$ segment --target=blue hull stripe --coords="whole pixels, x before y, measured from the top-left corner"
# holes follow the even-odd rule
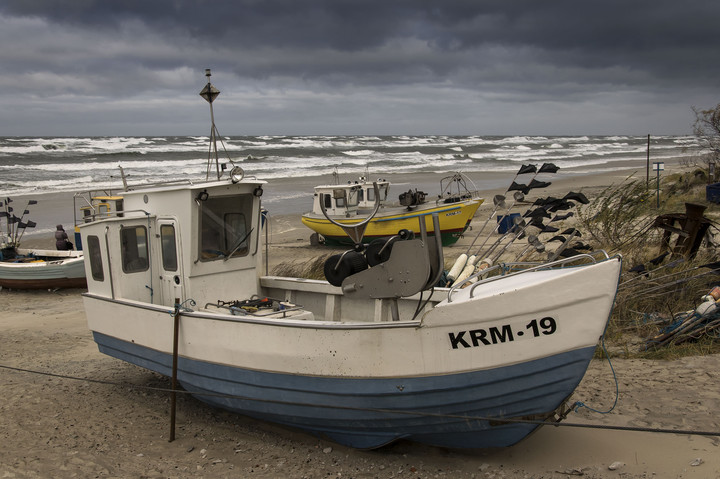
[[[374,448],[402,438],[444,447],[467,448],[504,447],[518,442],[539,426],[531,424],[491,424],[483,420],[409,414],[403,412],[422,412],[431,414],[512,418],[552,412],[574,391],[585,372],[594,352],[594,346],[519,364],[494,369],[439,376],[403,378],[358,378],[314,377],[264,372],[217,364],[180,357],[178,363],[178,379],[185,389],[197,395],[199,399],[215,406],[250,416],[299,428],[355,448]],[[172,356],[161,352],[94,332],[94,337],[101,352],[171,377]],[[204,392],[241,396],[237,398],[202,396]]]
[[[456,210],[461,208],[458,205],[434,211],[425,212],[421,212],[413,214],[403,215],[398,215],[394,217],[390,218],[380,218],[373,220],[376,222],[385,222],[390,221],[405,220],[411,218],[427,216],[431,215],[433,213],[441,213]]]

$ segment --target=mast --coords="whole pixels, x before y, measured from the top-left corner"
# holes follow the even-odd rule
[[[211,69],[205,69],[205,75],[208,80],[207,84],[199,94],[210,104],[211,125],[210,142],[208,160],[206,171],[206,181],[209,177],[211,166],[214,160],[217,179],[219,180],[221,176],[217,146],[217,138],[218,134],[214,119],[213,102],[221,92],[210,83]]]

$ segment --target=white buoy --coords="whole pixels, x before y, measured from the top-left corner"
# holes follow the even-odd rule
[[[695,311],[698,315],[702,316],[711,314],[716,310],[718,306],[717,306],[715,301],[711,296],[710,300],[705,301],[698,306]]]
[[[457,259],[453,266],[450,270],[447,276],[448,282],[453,282],[462,271],[466,264],[468,257],[466,253],[462,253]]]
[[[479,263],[477,267],[477,271],[480,271],[488,268],[492,266],[493,264],[493,260],[489,258],[485,258]]]
[[[493,260],[489,258],[485,258],[476,265],[474,273],[478,273],[483,270],[488,268],[493,265]],[[471,283],[475,283],[479,280],[480,276],[476,276],[472,278],[471,278],[469,282]]]
[[[474,264],[470,264],[468,263],[463,270],[458,276],[454,282],[453,285],[461,283],[475,272],[475,266]]]
[[[460,274],[458,275],[453,284],[458,284],[466,279],[470,276],[475,272],[475,264],[478,258],[474,255],[471,255],[468,259],[465,266]]]

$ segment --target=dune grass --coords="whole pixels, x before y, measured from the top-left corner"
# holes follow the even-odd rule
[[[663,345],[652,340],[695,310],[712,288],[720,283],[720,275],[706,265],[718,261],[718,206],[705,200],[707,177],[703,169],[694,169],[683,173],[669,175],[661,180],[660,207],[657,206],[656,183],[630,178],[621,184],[607,188],[589,205],[579,208],[578,219],[582,230],[587,232],[594,246],[612,253],[620,253],[624,258],[623,272],[614,310],[605,337],[619,351],[630,357],[659,358],[667,359],[687,355],[720,353],[720,327],[703,333],[689,333]],[[669,246],[663,242],[663,230],[654,225],[658,215],[684,213],[686,203],[706,206],[704,216],[712,222],[709,228],[710,235],[703,242],[695,255],[682,255],[671,251],[679,235],[671,234]],[[646,271],[637,271],[644,266]]]

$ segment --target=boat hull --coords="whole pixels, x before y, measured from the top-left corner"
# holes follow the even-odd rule
[[[475,199],[429,207],[425,206],[410,210],[403,208],[389,208],[382,210],[368,223],[363,238],[363,242],[369,242],[374,239],[396,235],[400,230],[405,229],[419,233],[419,223],[418,218],[424,217],[428,234],[435,235],[431,217],[431,213],[438,213],[442,242],[445,246],[453,244],[459,239],[468,227],[482,200]],[[324,237],[326,245],[352,245],[351,241],[345,232],[322,215],[308,213],[302,216],[303,224]],[[334,220],[350,225],[361,222],[364,217],[350,219],[344,217],[333,217]]]
[[[453,448],[481,448],[510,446],[523,439],[540,425],[529,423],[503,423],[485,418],[520,418],[542,420],[550,416],[574,390],[582,377],[594,352],[594,346],[495,369],[445,375],[407,378],[353,378],[309,377],[252,370],[179,357],[178,378],[181,385],[199,399],[214,406],[259,419],[294,427],[347,446],[362,449],[376,448],[400,439]],[[172,355],[96,333],[94,337],[101,352],[168,376],[172,375]]]
[[[76,256],[67,258],[56,258],[48,257],[41,261],[25,262],[0,262],[0,286],[12,289],[43,289],[66,288],[83,288],[87,286],[83,256]]]
[[[582,378],[611,312],[620,269],[619,258],[592,265],[527,273],[457,292],[426,311],[420,320],[368,322],[327,321],[320,318],[299,320],[209,314],[203,310],[179,313],[178,379],[183,387],[205,402],[242,414],[303,429],[355,448],[374,448],[402,438],[438,446],[469,448],[511,446],[537,428],[538,424],[496,422],[487,418],[527,418],[542,420],[560,408]],[[101,352],[169,376],[172,372],[173,317],[167,307],[84,294],[89,326]],[[310,294],[334,304],[329,310],[358,309],[359,303],[337,304],[341,296],[330,302],[327,282],[298,281],[297,291],[285,290],[307,305],[315,303]],[[279,292],[268,288],[267,294],[277,297]]]

